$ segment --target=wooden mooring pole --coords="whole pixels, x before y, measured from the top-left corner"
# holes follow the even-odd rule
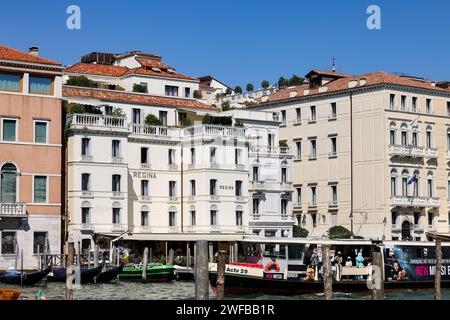
[[[219,249],[218,254],[217,275],[216,286],[217,290],[216,297],[217,300],[223,300],[224,296],[225,276],[225,252]]]
[[[143,262],[142,277],[142,281],[146,281],[147,279],[147,270],[148,258],[149,250],[146,246],[143,253]]]
[[[371,254],[372,263],[372,267],[375,272],[371,275],[372,281],[371,279],[373,285],[371,294],[372,300],[384,300],[384,279],[383,274],[384,266],[383,262],[382,253],[380,252],[373,251]]]
[[[195,247],[195,299],[198,300],[209,300],[209,286],[208,255],[208,242],[205,240],[200,240],[196,242]]]
[[[441,239],[437,238],[435,238],[435,244],[436,260],[435,281],[435,292],[434,296],[435,300],[441,300],[441,276],[442,260],[442,256]]]
[[[21,254],[20,252],[21,258],[21,287],[23,287],[23,281],[24,273],[23,258],[23,249],[21,249]]]
[[[330,246],[324,246],[323,249],[323,270],[324,292],[324,296],[326,300],[331,300],[333,296],[332,287],[332,272],[331,268],[330,251]]]
[[[94,244],[93,260],[94,268],[97,268],[98,267],[99,255],[99,246],[98,244]]]
[[[72,270],[74,262],[74,244],[73,242],[69,242],[68,244],[67,242],[67,249],[68,253],[66,261],[66,289],[65,296],[66,300],[73,300],[73,295],[72,280],[71,275],[72,277]]]

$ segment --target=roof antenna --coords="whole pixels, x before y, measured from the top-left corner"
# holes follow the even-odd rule
[[[332,71],[335,72],[336,72],[336,67],[335,60],[336,60],[334,56],[332,58]]]

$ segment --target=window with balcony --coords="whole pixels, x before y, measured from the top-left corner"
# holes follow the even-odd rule
[[[313,205],[317,205],[317,187],[315,186],[311,186],[309,187],[310,191],[310,204]]]
[[[120,158],[120,140],[112,140],[112,158]]]
[[[330,104],[330,113],[329,118],[332,120],[337,118],[337,104],[334,102]]]
[[[428,127],[426,131],[426,146],[428,149],[433,147],[433,140],[432,131],[431,127]]]
[[[419,192],[420,178],[419,173],[418,171],[414,171],[413,176],[413,182],[408,181],[410,184],[413,183],[413,195],[414,197],[418,197],[419,196]]]
[[[316,139],[309,139],[309,158],[312,159],[316,159],[317,157],[317,143]]]
[[[397,194],[397,172],[394,168],[394,170],[392,170],[390,175],[391,177],[391,196],[396,196]]]
[[[419,142],[418,141],[418,133],[417,131],[413,131],[412,134],[412,146],[414,147],[418,147]]]
[[[296,123],[299,124],[300,124],[302,119],[301,108],[297,108],[295,109],[296,111]]]
[[[147,180],[141,180],[141,196],[149,196],[149,181]]]
[[[18,74],[13,74],[0,72],[0,90],[3,91],[19,92],[23,89],[21,87],[22,81],[22,76]]]
[[[311,122],[315,122],[317,120],[316,113],[316,106],[310,106],[310,114],[309,121]]]
[[[148,164],[149,162],[149,149],[145,147],[143,147],[139,150],[141,150],[140,154],[140,158],[141,164]]]
[[[176,197],[176,181],[169,181],[169,197]]]
[[[34,124],[34,142],[37,143],[44,144],[48,143],[48,122],[46,121],[35,121]]]
[[[432,107],[432,100],[430,99],[426,99],[426,112],[427,114],[431,114],[433,112]]]
[[[236,220],[236,225],[238,226],[242,226],[243,224],[243,212],[241,207],[238,207],[235,212]]]
[[[273,148],[275,144],[275,134],[273,134],[269,133],[268,136],[268,145],[271,150],[272,146]]]
[[[398,214],[397,211],[391,211],[391,223],[394,227],[396,225],[397,219]]]
[[[338,200],[337,197],[338,197],[337,190],[337,185],[331,185],[330,188],[330,203],[336,205]]]
[[[408,196],[408,174],[407,172],[402,174],[402,195],[404,196]]]
[[[252,204],[253,212],[254,215],[258,215],[260,210],[259,211],[260,204],[260,200],[257,198],[253,198]]]
[[[47,188],[48,180],[47,176],[34,176],[34,188],[33,192],[34,198],[33,202],[36,203],[46,203],[47,201]]]
[[[174,208],[170,208],[169,211],[169,227],[175,227],[177,225],[176,220],[176,209]]]
[[[166,85],[165,88],[165,95],[168,96],[178,96],[178,87],[176,86],[172,86]]]
[[[196,157],[195,148],[190,148],[190,162],[191,164],[195,164],[196,162]]]
[[[29,93],[35,94],[39,94],[52,95],[53,93],[53,80],[52,78],[40,77],[30,76],[29,79]]]
[[[190,180],[190,196],[195,196],[196,194],[196,181],[194,180]]]
[[[89,156],[91,153],[90,145],[91,139],[89,138],[82,138],[81,141],[81,155],[84,156]]]
[[[1,178],[0,189],[0,202],[6,202],[13,203],[17,201],[17,181],[18,175],[16,166],[11,163],[7,163],[2,166],[0,178]]]
[[[147,207],[141,209],[141,226],[149,226],[149,212]]]
[[[414,225],[418,226],[419,225],[421,213],[419,212],[414,212]]]
[[[391,109],[395,110],[396,108],[395,101],[396,95],[394,94],[390,94],[390,109]]]
[[[391,125],[391,127],[389,133],[389,141],[390,145],[395,145],[396,143],[396,130],[394,126],[395,125]]]
[[[418,103],[418,98],[416,97],[412,97],[412,111],[415,112],[419,112]]]
[[[174,149],[169,149],[168,152],[168,164],[171,165],[175,165],[176,163],[176,150]]]
[[[403,95],[401,97],[401,109],[402,111],[406,111],[407,109],[407,103],[406,101],[407,97]]]
[[[168,112],[166,111],[159,111],[159,119],[161,123],[162,126],[167,126],[167,122]]]
[[[427,180],[427,193],[429,198],[434,197],[434,183],[433,178],[429,176]]]
[[[34,254],[46,252],[49,248],[47,232],[33,232],[33,252]]]
[[[1,252],[0,252],[2,255],[11,254],[15,254],[18,246],[17,245],[17,235],[15,231],[2,231],[1,234]]]
[[[82,173],[81,176],[81,190],[84,191],[90,191],[90,174],[88,173]]]
[[[408,144],[407,136],[407,132],[406,129],[402,128],[401,135],[401,145],[403,146],[407,146]]]
[[[2,124],[2,140],[5,141],[13,142],[17,141],[17,122],[19,122],[15,119],[7,119],[3,118],[2,120],[1,118]]]
[[[210,195],[217,195],[217,180],[215,179],[210,179]]]
[[[240,196],[238,197],[242,196],[242,181],[237,180],[236,182],[235,180],[235,196]]]
[[[428,225],[431,227],[435,226],[434,225],[434,214],[435,213],[431,212],[426,213],[428,214]]]
[[[252,175],[253,181],[260,181],[259,178],[259,167],[257,166],[253,166],[252,171]]]
[[[132,111],[132,123],[135,124],[141,124],[141,109],[133,108]]]
[[[112,191],[115,192],[120,192],[121,190],[121,175],[112,175]]]

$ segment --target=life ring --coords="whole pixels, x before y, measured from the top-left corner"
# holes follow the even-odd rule
[[[279,267],[278,263],[274,262],[268,262],[265,267],[264,270],[265,272],[269,272],[275,270],[276,272],[280,272],[280,265]]]

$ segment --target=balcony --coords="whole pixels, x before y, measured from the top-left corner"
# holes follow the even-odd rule
[[[169,226],[168,228],[168,232],[171,233],[177,233],[178,231],[178,227],[176,226]]]
[[[436,208],[440,206],[439,202],[439,198],[435,197],[429,197],[409,196],[392,196],[391,199],[391,205],[393,206],[404,207],[421,207]]]
[[[438,148],[430,148],[426,149],[426,157],[428,158],[435,159],[439,157],[439,152]]]
[[[213,169],[219,169],[219,164],[215,162],[211,162],[210,164],[210,168]]]
[[[81,197],[84,198],[92,198],[93,196],[93,192],[91,191],[82,191],[81,193]]]
[[[301,209],[302,207],[302,206],[301,202],[294,202],[293,205],[293,209],[296,210]]]
[[[245,168],[245,165],[243,164],[235,164],[235,169],[241,171],[247,170]]]
[[[220,199],[218,195],[210,195],[210,201],[219,201],[219,199]]]
[[[315,153],[311,153],[313,154],[309,154],[308,157],[309,160],[316,160],[317,158],[317,154]]]
[[[236,196],[236,202],[246,202],[246,198],[243,196]]]
[[[93,156],[91,155],[81,155],[81,161],[88,162],[92,162],[93,160]]]
[[[150,163],[141,163],[140,166],[141,169],[151,169],[152,167]]]
[[[0,218],[8,217],[17,218],[23,218],[27,217],[26,207],[26,203],[20,203],[16,202],[18,203],[0,203]]]
[[[112,194],[112,198],[117,199],[121,199],[125,198],[125,193],[123,192],[117,191],[113,191]]]
[[[80,230],[83,231],[94,232],[95,230],[94,226],[92,224],[88,223],[82,223],[80,226]]]
[[[114,163],[123,163],[124,161],[123,157],[112,157],[111,162]]]
[[[336,208],[338,205],[338,201],[336,200],[330,200],[329,205],[329,207],[334,208]]]
[[[252,190],[263,190],[265,189],[265,185],[264,181],[251,181],[250,184],[249,189]]]
[[[328,120],[331,121],[336,120],[337,118],[337,114],[335,113],[330,113],[328,116]]]
[[[293,215],[281,214],[281,220],[284,221],[295,221],[295,216]]]
[[[97,129],[108,128],[127,129],[127,119],[124,117],[120,117],[108,116],[97,114],[71,114],[71,127],[92,127]]]
[[[253,220],[257,221],[261,220],[261,214],[257,214],[255,213],[253,214],[249,217]]]
[[[214,138],[245,138],[245,132],[246,132],[245,128],[226,126],[203,125],[201,126],[195,126],[183,129],[183,133],[184,137],[193,137]]]
[[[317,202],[315,201],[311,201],[308,203],[308,207],[311,208],[316,208],[317,206]]]
[[[250,145],[249,150],[250,153],[264,154],[267,155],[288,155],[289,153],[289,148],[287,147],[282,147],[266,146]]]
[[[329,151],[328,157],[331,158],[336,158],[337,156],[337,152],[335,151],[331,151],[330,153]]]
[[[149,203],[152,202],[152,198],[149,196],[140,196],[140,202],[145,202]]]
[[[111,228],[111,231],[114,232],[125,232],[127,230],[127,226],[124,224],[113,224]]]
[[[174,196],[169,196],[169,202],[177,202],[178,201],[178,197]]]
[[[180,132],[178,128],[174,128],[158,126],[154,126],[135,124],[129,124],[129,130],[132,135],[137,135],[141,137],[148,138],[152,138],[165,140],[169,139],[170,140],[180,140]]]
[[[283,191],[292,191],[293,187],[293,182],[281,182],[280,185],[280,190]]]
[[[400,145],[389,145],[389,156],[411,157],[426,157],[427,153],[425,149],[426,148],[416,146]]]
[[[139,232],[144,233],[150,233],[152,232],[152,228],[149,226],[138,226],[137,228]]]
[[[221,231],[221,227],[218,225],[211,225],[210,227],[210,231],[213,232],[219,232]]]
[[[178,171],[178,165],[174,164],[169,164],[169,170],[174,171]]]

